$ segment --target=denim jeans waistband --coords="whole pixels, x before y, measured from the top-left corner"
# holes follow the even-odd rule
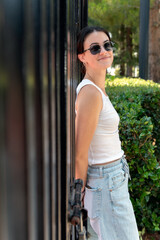
[[[88,166],[88,174],[96,177],[97,176],[103,176],[105,173],[109,173],[121,168],[125,171],[124,172],[128,174],[128,175],[130,179],[129,168],[127,161],[125,157],[125,156],[124,154],[121,158],[121,159],[115,161],[107,164],[101,165]]]

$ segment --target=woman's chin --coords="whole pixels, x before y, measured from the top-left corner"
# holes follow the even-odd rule
[[[102,68],[106,69],[110,67],[111,67],[113,61],[108,61],[108,59],[104,59],[104,60],[99,61],[99,66]]]
[[[111,67],[112,63],[106,63],[108,64],[104,64],[100,66],[101,71],[102,70],[105,70]]]

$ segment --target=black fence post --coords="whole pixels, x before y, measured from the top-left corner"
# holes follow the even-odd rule
[[[150,0],[141,0],[140,3],[140,39],[139,56],[139,74],[140,78],[147,79],[148,79],[148,52],[149,34],[149,12]]]
[[[82,8],[81,13],[82,13],[81,16],[81,28],[82,28],[88,25],[88,0],[82,0],[81,5]]]

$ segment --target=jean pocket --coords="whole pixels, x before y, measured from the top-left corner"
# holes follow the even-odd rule
[[[101,209],[102,197],[102,189],[100,188],[92,189],[94,188],[87,188],[86,186],[85,190],[84,205],[85,209],[89,212],[88,213],[89,218],[93,218],[92,219],[100,216]]]
[[[113,202],[118,201],[121,199],[125,199],[126,197],[128,200],[129,195],[128,190],[128,174],[126,173],[123,170],[121,171],[115,175],[110,179],[111,183],[110,181],[110,186],[111,198]]]
[[[111,186],[112,190],[116,189],[120,187],[125,183],[128,178],[126,172],[125,174],[123,170],[121,171],[115,175],[113,177],[112,175],[111,182]]]

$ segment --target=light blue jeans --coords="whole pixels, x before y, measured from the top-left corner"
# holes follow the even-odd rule
[[[87,182],[85,190],[84,205],[88,212],[88,216],[90,219],[90,223],[93,229],[96,233],[99,240],[139,240],[139,236],[137,226],[133,209],[130,199],[128,190],[128,186],[129,168],[125,158],[125,155],[121,159],[106,165],[92,166],[88,166]]]

